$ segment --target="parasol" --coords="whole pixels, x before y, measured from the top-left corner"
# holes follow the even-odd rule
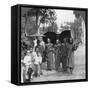
[[[47,42],[48,37],[51,41],[51,43],[55,44],[57,38],[57,34],[54,32],[48,32],[44,34],[46,36],[44,37],[43,38],[44,42],[47,43]]]
[[[43,34],[39,34],[37,33],[29,36],[33,37],[37,37],[41,36],[44,37],[44,35]]]
[[[58,35],[59,40],[63,43],[64,38],[71,38],[71,30],[66,30],[64,31],[59,34]]]

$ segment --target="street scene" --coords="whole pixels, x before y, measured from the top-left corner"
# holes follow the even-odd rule
[[[85,18],[86,18],[85,11],[71,10],[58,9],[38,8],[31,8],[23,7],[21,10],[21,83],[35,82],[54,81],[66,80],[85,79],[86,77],[86,55],[85,57],[86,53],[85,34],[86,27]]]
[[[58,73],[55,71],[54,70],[50,72],[48,72],[44,70],[43,71],[44,74],[40,77],[33,79],[32,83],[33,82],[34,82],[38,81],[36,82],[41,81],[53,81],[64,80],[68,80],[81,79],[85,79],[85,56],[84,55],[86,54],[82,53],[85,47],[82,46],[82,48],[81,46],[79,50],[78,48],[79,53],[77,56],[77,52],[75,52],[76,56],[75,54],[75,61],[76,59],[75,63],[75,67],[73,73],[73,74],[58,72]],[[82,56],[83,56],[83,57],[82,58]]]

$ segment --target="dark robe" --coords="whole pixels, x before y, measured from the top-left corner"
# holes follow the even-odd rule
[[[60,44],[56,44],[55,47],[55,69],[58,70],[59,70],[60,64],[60,47],[61,45]]]
[[[68,51],[69,49],[68,56],[68,67],[73,69],[74,67],[74,52],[73,48],[74,48],[72,44],[68,44]]]
[[[68,53],[68,49],[67,44],[62,44],[61,47],[61,57],[62,67],[63,71],[66,71],[67,69],[67,63]]]
[[[46,46],[47,58],[47,70],[52,70],[53,68],[53,45],[50,43],[49,42]]]

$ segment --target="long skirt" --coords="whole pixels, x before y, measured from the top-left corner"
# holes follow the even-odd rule
[[[40,64],[35,64],[35,71],[34,75],[35,77],[40,76],[40,70],[41,72],[40,68]]]
[[[55,69],[58,71],[60,67],[60,54],[59,56],[58,52],[56,52],[55,57]]]
[[[74,67],[74,52],[72,52],[68,59],[68,67],[73,69]]]
[[[52,70],[53,68],[53,52],[49,52],[47,56],[47,68],[48,70]]]
[[[63,71],[67,71],[67,56],[63,56],[62,58],[61,56],[62,66]]]

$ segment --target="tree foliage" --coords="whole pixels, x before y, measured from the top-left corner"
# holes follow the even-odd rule
[[[73,23],[68,23],[69,26],[70,24],[71,32],[73,32],[73,37],[75,38],[73,38],[75,42],[79,43],[78,44],[82,43],[82,38],[81,38],[83,33],[82,29],[81,25],[82,26],[81,22],[82,24],[82,20],[79,18],[80,19],[75,19]]]
[[[24,43],[28,46],[31,45],[32,41],[30,38],[30,40],[26,40],[28,39],[26,36],[37,33],[41,24],[44,24],[42,25],[47,24],[49,25],[47,26],[51,27],[52,24],[54,25],[53,28],[54,29],[50,28],[52,30],[53,30],[57,27],[52,23],[54,23],[54,22],[56,19],[55,13],[54,9],[49,9],[35,8],[23,8],[21,14],[22,15],[21,20],[21,40],[22,38],[21,42],[22,41],[21,45],[24,46],[26,46],[22,43]]]
[[[73,14],[74,13],[77,19],[78,18],[81,16],[85,22],[85,11],[82,11],[74,10]]]
[[[39,31],[39,28],[41,24],[49,24],[55,21],[56,20],[55,11],[51,9],[47,9],[37,8],[31,8],[33,9],[29,9],[25,15],[24,13],[24,16],[26,20],[25,24],[26,22],[26,27],[25,25],[27,31],[27,28],[30,28],[28,30],[30,33],[31,34],[35,33]],[[31,19],[32,18],[34,19]]]
[[[78,10],[74,10],[74,12],[72,13],[74,13],[77,20],[77,21],[81,23],[81,27],[78,32],[79,35],[78,36],[83,40],[81,40],[83,44],[84,42],[85,36],[84,32],[85,33],[86,20],[86,11]]]
[[[57,31],[58,27],[56,22],[51,23],[48,27],[43,27],[43,31],[44,33],[49,32],[53,32],[57,33]]]

